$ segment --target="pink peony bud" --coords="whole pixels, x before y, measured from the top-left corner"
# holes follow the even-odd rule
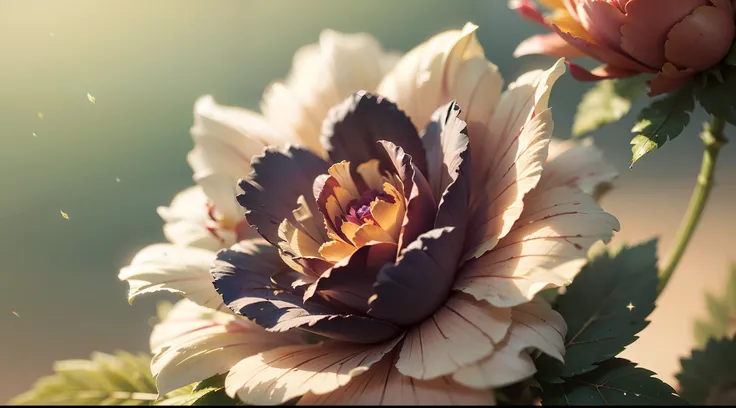
[[[515,56],[531,54],[543,54],[568,58],[587,56],[600,60],[604,65],[589,71],[575,64],[569,64],[571,73],[577,79],[586,81],[626,77],[642,73],[656,74],[650,85],[650,96],[670,91],[687,81],[696,73],[711,68],[724,58],[730,48],[736,33],[733,2],[729,0],[538,0],[541,4],[553,12],[544,16],[532,0],[511,0],[510,5],[524,17],[542,24],[555,32],[531,37],[520,44],[515,51]]]

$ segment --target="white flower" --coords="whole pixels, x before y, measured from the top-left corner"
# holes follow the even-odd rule
[[[156,347],[153,371],[159,384],[180,385],[229,370],[225,391],[253,404],[280,403],[302,396],[302,403],[364,404],[493,403],[487,388],[500,387],[528,378],[535,371],[530,348],[562,360],[565,323],[559,315],[534,296],[542,289],[567,285],[585,262],[586,249],[599,240],[609,241],[619,222],[595,203],[590,194],[617,175],[592,144],[550,143],[553,125],[548,100],[552,85],[565,70],[561,60],[547,71],[534,71],[521,76],[502,93],[503,83],[496,67],[487,60],[475,34],[476,26],[469,24],[463,29],[439,34],[407,53],[383,79],[375,42],[363,35],[336,47],[342,35],[329,31],[322,34],[319,44],[298,51],[289,81],[274,84],[264,96],[263,116],[236,110],[201,115],[192,131],[197,144],[189,159],[199,185],[215,206],[214,219],[219,226],[244,224],[238,213],[235,182],[252,171],[250,158],[266,145],[295,142],[309,149],[272,149],[254,162],[256,176],[240,184],[249,189],[239,202],[251,212],[248,219],[268,242],[236,230],[229,239],[240,242],[218,253],[212,272],[213,250],[165,244],[144,249],[119,276],[131,284],[130,297],[159,290],[175,292],[216,314],[191,317],[212,330],[195,339],[171,337],[166,348]],[[354,279],[337,269],[369,273],[368,256],[373,241],[340,245],[335,231],[325,233],[336,245],[315,234],[323,225],[320,213],[312,210],[314,169],[340,160],[362,160],[378,139],[408,142],[418,167],[426,168],[426,183],[392,184],[406,214],[400,229],[402,242],[391,232],[378,250],[393,269],[402,271],[401,279],[382,281],[381,293],[375,292],[368,304],[361,304],[375,281]],[[272,347],[255,346],[262,336],[224,328],[243,319],[230,311],[246,316],[275,336],[312,331],[328,338],[320,345],[301,344],[293,337],[272,339]],[[334,193],[343,184],[355,196],[347,161],[332,166]],[[443,203],[449,227],[404,233],[415,220],[439,220]],[[361,93],[342,102],[361,78],[370,78],[363,87],[397,104],[408,118],[389,102]],[[346,259],[324,257],[323,245],[344,246]],[[242,346],[244,351],[215,359],[228,341]],[[453,99],[463,109],[458,119],[444,106]],[[206,368],[177,369],[189,357]],[[407,252],[414,252],[427,267],[413,268]],[[215,118],[239,118],[224,128]],[[421,272],[442,278],[442,283],[428,282]],[[316,292],[324,303],[305,303]],[[209,109],[216,105],[206,98],[197,103]],[[412,289],[425,283],[430,295]],[[179,241],[187,246],[203,240],[199,238]],[[351,315],[339,311],[350,301]],[[456,237],[450,232],[461,227],[464,233]],[[319,282],[337,286],[323,289]]]

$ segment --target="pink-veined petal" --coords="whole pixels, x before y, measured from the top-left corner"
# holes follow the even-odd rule
[[[299,332],[279,333],[270,333],[259,326],[238,316],[213,310],[199,305],[184,298],[174,306],[165,319],[154,327],[150,340],[151,351],[155,354],[151,363],[151,370],[157,384],[159,396],[196,381],[204,380],[215,375],[227,372],[236,363],[247,357],[269,349],[291,344],[300,344],[302,340]]]
[[[128,266],[122,268],[118,276],[120,280],[127,281],[130,287],[128,298],[131,303],[139,295],[163,291],[182,295],[201,305],[215,309],[226,309],[219,294],[215,290],[209,270],[216,257],[214,252],[198,248],[185,247],[171,244],[153,244],[139,251]]]
[[[482,146],[474,145],[471,137],[471,159],[474,186],[471,191],[470,219],[476,220],[469,225],[465,259],[476,258],[491,249],[505,235],[522,212],[524,195],[535,187],[541,175],[543,166],[547,156],[547,147],[552,134],[553,122],[547,106],[552,86],[565,70],[564,60],[558,60],[554,66],[546,71],[533,71],[520,76],[502,96],[482,137],[487,140]],[[475,130],[470,127],[469,135]]]
[[[530,377],[537,371],[530,354],[530,350],[538,350],[562,362],[565,350],[564,341],[567,329],[564,319],[543,300],[535,299],[534,301],[513,308],[511,315],[512,323],[507,337],[502,345],[488,358],[473,365],[461,369],[454,373],[453,379],[469,387],[480,389],[491,387],[502,387],[519,382]]]
[[[232,367],[225,381],[225,390],[230,397],[238,396],[245,404],[258,405],[273,405],[280,404],[310,392],[316,395],[328,394],[349,383],[353,377],[363,374],[374,364],[378,362],[397,345],[401,335],[384,343],[364,345],[337,342],[279,347],[244,359]]]
[[[476,300],[464,294],[455,293],[431,316],[423,322],[411,328],[406,334],[396,366],[402,374],[421,380],[429,380],[453,373],[462,367],[476,362],[490,355],[506,335],[511,323],[511,308],[495,308],[485,302]]]
[[[601,209],[590,196],[575,186],[549,187],[542,185],[525,197],[525,211],[505,238],[489,253],[464,265],[455,283],[455,289],[471,294],[476,298],[485,300],[498,307],[511,307],[527,302],[543,289],[560,286],[570,282],[586,261],[587,248],[598,241],[608,242],[615,231],[621,229],[618,220]]]
[[[401,374],[394,365],[396,352],[384,356],[382,360],[372,366],[367,372],[353,379],[346,385],[330,393],[319,395],[309,393],[300,399],[299,405],[440,405],[447,406],[470,405],[491,405],[495,403],[494,395],[492,390],[476,390],[461,385],[447,377],[443,377],[427,381],[417,380]]]

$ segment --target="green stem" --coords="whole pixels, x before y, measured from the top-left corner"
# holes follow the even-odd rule
[[[706,205],[710,193],[713,186],[715,167],[719,151],[727,142],[723,135],[725,120],[714,116],[711,123],[706,125],[701,135],[705,149],[700,172],[689,204],[675,239],[675,246],[665,266],[659,273],[658,293],[661,293],[671,278],[689,243],[696,229]]]

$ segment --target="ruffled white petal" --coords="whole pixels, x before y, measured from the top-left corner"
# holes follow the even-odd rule
[[[394,365],[395,357],[393,353],[386,356],[379,362],[375,364],[365,373],[353,379],[345,386],[339,388],[333,392],[321,395],[307,394],[299,400],[299,405],[434,405],[447,406],[470,405],[482,406],[495,404],[493,390],[478,390],[469,388],[457,383],[447,376],[428,381],[417,380],[401,374]]]
[[[280,404],[310,392],[315,395],[327,394],[349,383],[352,378],[364,373],[393,349],[401,336],[384,343],[366,345],[337,342],[314,345],[288,346],[275,349],[244,359],[233,367],[226,378],[225,387],[227,394],[232,397],[236,395],[245,403],[255,405],[271,405]]]
[[[361,33],[346,34],[331,30],[324,30],[320,35],[318,43],[305,46],[298,50],[294,57],[290,74],[286,80],[273,83],[263,95],[261,109],[267,120],[283,134],[287,134],[311,150],[319,154],[325,153],[320,141],[322,123],[330,108],[342,101],[352,93],[359,90],[374,91],[385,72],[390,68],[396,59],[395,55],[385,53],[379,43],[370,35]]]
[[[485,300],[498,307],[509,307],[522,304],[532,299],[536,293],[546,288],[562,286],[570,282],[586,261],[587,250],[597,241],[607,242],[620,227],[618,220],[601,209],[590,196],[573,185],[550,188],[539,188],[526,195],[524,212],[507,236],[503,238],[493,250],[480,258],[466,263],[460,272],[455,284],[455,289],[468,293],[479,299]]]
[[[485,129],[475,129],[484,143],[472,145],[473,157],[478,157],[473,162],[474,185],[471,196],[471,218],[479,221],[471,226],[469,237],[470,243],[465,259],[480,256],[495,246],[498,241],[506,235],[523,210],[523,197],[539,183],[544,163],[547,159],[547,148],[553,128],[553,122],[547,106],[552,85],[565,71],[564,63],[561,59],[547,71],[534,71],[523,75],[509,86],[508,90],[504,92]]]
[[[272,333],[245,319],[228,313],[219,312],[185,299],[177,303],[162,322],[154,327],[150,340],[151,351],[155,354],[150,367],[160,395],[164,394],[194,382],[203,380],[215,375],[227,372],[231,367],[244,358],[272,348],[302,342],[299,333]]]
[[[219,294],[215,290],[209,270],[215,259],[215,253],[207,250],[170,244],[153,244],[138,252],[129,265],[121,269],[118,278],[129,283],[130,288],[128,296],[131,303],[138,295],[163,291],[179,294],[203,306],[215,309],[226,309]]]
[[[507,337],[503,344],[487,359],[454,372],[453,379],[469,387],[480,389],[491,387],[502,387],[519,382],[530,377],[537,371],[529,352],[533,350],[539,350],[562,362],[565,350],[564,341],[567,329],[564,319],[545,302],[539,299],[533,301],[513,308],[511,315],[512,323]]]
[[[433,316],[408,330],[396,366],[402,374],[421,380],[428,380],[451,374],[462,367],[478,361],[490,355],[506,335],[511,323],[511,310],[492,307],[485,302],[476,300],[466,295],[455,293]]]
[[[417,128],[423,130],[430,121],[431,116],[435,109],[455,99],[463,111],[460,118],[469,123],[477,122],[481,123],[486,122],[498,101],[503,82],[495,65],[486,60],[482,46],[478,41],[475,33],[477,26],[468,22],[462,30],[453,30],[444,32],[433,37],[413,49],[402,58],[391,72],[382,80],[377,92],[395,103],[410,117]]]
[[[194,149],[188,154],[187,159],[194,172],[194,179],[203,189],[208,198],[215,206],[218,213],[234,223],[244,217],[236,201],[238,180],[247,176],[251,170],[250,162],[252,157],[261,153],[266,145],[283,143],[278,134],[262,116],[244,109],[218,105],[210,95],[199,97],[194,108],[194,124],[190,132],[195,144]]]

